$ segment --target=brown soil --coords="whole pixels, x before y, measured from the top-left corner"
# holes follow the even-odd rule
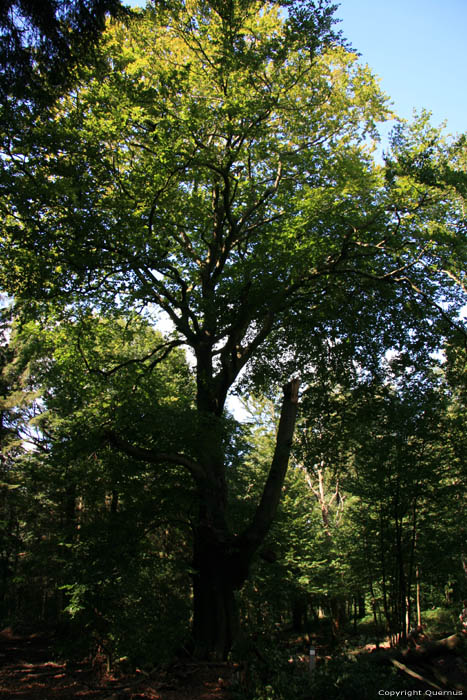
[[[101,668],[88,662],[76,663],[55,660],[51,638],[41,635],[20,636],[7,629],[0,633],[0,699],[19,700],[70,700],[74,698],[104,700],[228,700],[227,686],[232,674],[232,668],[226,664],[178,663],[165,670],[155,670],[151,675],[138,671],[133,674],[118,678],[102,672]]]

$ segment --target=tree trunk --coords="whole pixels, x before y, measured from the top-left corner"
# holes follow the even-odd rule
[[[423,659],[427,659],[443,655],[447,653],[454,653],[461,652],[465,642],[465,640],[462,634],[454,634],[440,640],[426,640],[414,648],[408,649],[402,653],[405,659],[414,661]]]
[[[292,628],[294,632],[302,632],[304,629],[307,622],[307,598],[302,594],[297,593],[292,601]]]
[[[238,615],[235,598],[235,591],[240,589],[246,580],[252,558],[266,537],[277,510],[288,463],[295,423],[298,395],[298,380],[293,380],[285,388],[273,459],[260,502],[250,523],[240,535],[235,536],[230,533],[226,518],[227,495],[223,465],[220,460],[221,451],[220,444],[216,445],[213,431],[201,436],[205,450],[203,457],[206,478],[198,480],[198,489],[200,500],[200,510],[198,522],[194,528],[193,573],[194,614],[193,621],[194,653],[197,658],[224,659],[229,652],[239,627]]]
[[[238,625],[234,594],[234,590],[242,585],[246,577],[247,567],[243,576],[234,570],[232,545],[234,539],[229,531],[226,518],[227,497],[225,481],[219,468],[211,468],[209,478],[199,485],[200,504],[198,521],[193,530],[193,597],[194,601],[193,634],[195,645],[195,657],[202,659],[221,659],[225,658],[232,644]]]
[[[360,619],[364,617],[365,617],[366,613],[365,604],[365,596],[361,593],[363,592],[359,592],[358,597],[358,618]]]
[[[379,514],[380,528],[380,552],[382,584],[383,602],[383,607],[387,631],[390,631],[392,627],[391,617],[389,611],[387,587],[386,566],[386,560],[385,556],[386,548],[384,522],[384,515],[380,504]]]
[[[195,644],[194,654],[196,658],[221,660],[226,658],[238,631],[239,624],[237,607],[235,597],[235,589],[241,587],[246,577],[246,570],[244,578],[238,574],[235,578],[231,574],[232,564],[224,548],[220,546],[207,548],[202,537],[195,537],[194,568],[196,572],[193,577],[194,614],[193,623],[193,633]]]
[[[421,598],[420,583],[420,579],[419,566],[416,569],[416,596],[417,618],[417,627],[420,627],[422,623],[421,614]]]
[[[334,639],[339,639],[342,632],[342,627],[346,621],[346,601],[339,596],[331,596],[329,602],[329,607],[331,615],[331,626]]]

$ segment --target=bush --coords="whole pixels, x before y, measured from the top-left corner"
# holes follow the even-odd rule
[[[318,665],[313,675],[309,700],[319,700],[326,698],[326,700],[373,700],[378,697],[378,692],[386,690],[401,690],[413,688],[413,683],[400,676],[393,667],[376,665],[372,660],[363,656],[352,658],[342,656],[334,658],[325,664]]]
[[[378,691],[391,690],[406,690],[414,687],[412,681],[399,675],[396,669],[390,666],[377,665],[374,660],[364,655],[350,658],[344,655],[337,656],[326,662],[319,662],[311,677],[308,670],[308,659],[304,662],[290,661],[290,651],[276,647],[272,648],[258,641],[255,645],[245,642],[241,649],[236,648],[237,658],[245,672],[242,681],[238,681],[232,690],[233,700],[356,700],[374,700],[378,695]]]
[[[291,648],[283,648],[279,643],[263,637],[254,641],[246,640],[237,644],[232,654],[234,660],[238,662],[244,671],[232,688],[232,697],[236,700],[293,700],[310,696],[310,679],[307,660],[302,662],[298,654],[291,655]]]
[[[438,607],[422,612],[422,620],[424,627],[425,634],[431,638],[442,638],[454,633],[457,627],[459,611],[457,608]]]

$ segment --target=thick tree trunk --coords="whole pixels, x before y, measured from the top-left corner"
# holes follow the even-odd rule
[[[238,613],[234,591],[242,586],[246,578],[248,570],[247,563],[243,561],[243,566],[235,567],[234,558],[226,545],[219,542],[207,544],[204,534],[199,532],[195,535],[193,588],[194,604],[193,633],[195,644],[194,655],[201,659],[226,659],[238,632],[239,624]]]
[[[223,660],[227,657],[237,633],[239,622],[234,591],[227,580],[216,577],[215,580],[195,579],[193,588],[194,594],[194,613],[193,632],[195,639],[194,657],[201,659]]]
[[[230,533],[226,521],[227,496],[223,466],[219,461],[220,449],[215,444],[215,436],[212,431],[203,437],[206,446],[205,455],[200,455],[207,477],[198,481],[200,512],[198,523],[194,529],[193,580],[194,611],[193,632],[196,658],[224,659],[231,648],[239,627],[238,614],[235,599],[235,591],[240,589],[246,580],[250,563],[255,553],[264,541],[276,512],[288,463],[295,422],[298,393],[298,381],[294,380],[284,388],[284,397],[273,459],[260,502],[250,524],[241,535],[235,536]]]

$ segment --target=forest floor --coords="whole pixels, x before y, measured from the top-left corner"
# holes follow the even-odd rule
[[[57,660],[53,652],[52,639],[44,635],[17,635],[8,629],[0,632],[0,699],[17,700],[70,700],[74,698],[86,700],[227,700],[228,695],[226,687],[233,671],[232,667],[225,664],[179,663],[167,669],[148,674],[140,672],[120,678],[101,672],[101,667],[94,666],[89,662],[75,663]]]
[[[104,663],[94,664],[88,661],[74,662],[57,659],[53,647],[54,637],[41,634],[14,634],[10,628],[0,632],[0,700],[69,700],[73,699],[90,700],[229,700],[229,687],[236,670],[232,664],[179,661],[163,669],[156,669],[149,674],[141,671],[122,676],[114,676],[103,671]],[[412,659],[408,650],[408,658],[399,656],[398,669],[402,675],[409,674],[413,687],[422,692],[429,691],[433,694],[444,694],[448,688],[462,697],[467,696],[467,659],[447,653],[437,654],[436,658]],[[351,653],[375,656],[374,661],[386,663],[393,652],[390,648],[375,649],[373,644],[357,649]],[[322,664],[328,656],[323,655],[317,662]]]

